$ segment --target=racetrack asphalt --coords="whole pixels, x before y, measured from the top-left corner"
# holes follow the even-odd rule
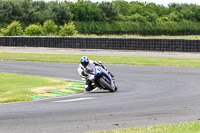
[[[55,98],[25,102],[2,104],[0,104],[0,133],[6,133],[73,133],[104,130],[135,127],[148,126],[159,124],[178,123],[183,122],[196,121],[200,120],[200,73],[200,68],[186,67],[172,67],[150,66],[118,65],[105,65],[116,77],[116,82],[120,91],[114,93],[110,93],[106,91],[98,90],[94,92],[81,94],[72,96],[66,96]],[[77,70],[78,64],[52,63],[6,61],[0,61],[0,72],[3,72],[50,77],[79,80],[80,79]]]

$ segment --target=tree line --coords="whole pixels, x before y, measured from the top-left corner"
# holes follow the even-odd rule
[[[159,5],[153,3],[141,2],[135,1],[129,2],[122,0],[117,0],[110,2],[98,2],[94,3],[88,0],[79,0],[75,2],[65,1],[53,1],[47,2],[40,0],[0,0],[0,24],[1,32],[5,33],[5,30],[7,30],[9,25],[14,22],[20,22],[23,30],[26,31],[27,27],[32,27],[32,29],[40,27],[44,27],[44,23],[47,21],[52,21],[57,27],[57,34],[61,34],[58,30],[63,30],[62,32],[66,32],[68,31],[62,29],[66,29],[67,25],[69,22],[71,27],[75,26],[74,33],[77,31],[82,34],[129,34],[152,35],[183,35],[200,34],[200,6],[193,4],[182,4],[172,3],[167,6]],[[40,35],[44,35],[45,32],[41,30]]]

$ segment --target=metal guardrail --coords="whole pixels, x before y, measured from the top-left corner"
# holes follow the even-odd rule
[[[180,39],[148,39],[126,38],[99,38],[77,37],[37,37],[28,37],[24,36],[14,37],[2,37],[4,36],[0,37],[0,46],[6,46],[25,47],[23,46],[30,47],[49,47],[60,48],[64,48],[95,49],[102,49],[123,50],[139,50],[158,51],[170,51],[191,52],[200,52],[200,40]]]

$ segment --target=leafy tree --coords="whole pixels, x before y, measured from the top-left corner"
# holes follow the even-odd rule
[[[90,2],[92,1],[86,0],[79,0],[75,3],[71,3],[70,5],[70,9],[73,15],[73,20],[76,21],[102,21],[106,20],[106,17],[102,10],[99,8],[98,8],[97,4]]]
[[[128,20],[134,21],[137,22],[135,21],[139,22],[143,22],[148,21],[145,19],[147,18],[143,16],[137,13],[128,17]]]
[[[129,9],[130,11],[130,3],[126,1],[122,0],[118,0],[114,1],[115,5],[119,7],[119,13],[126,16],[130,14]]]
[[[32,4],[32,0],[19,0],[19,2],[21,6],[22,10],[22,15],[23,13],[21,20],[23,23],[27,25],[33,22],[35,22],[35,17],[36,19],[35,12],[34,8]]]
[[[159,29],[162,34],[169,35],[174,35],[179,32],[180,28],[181,28],[177,22],[170,21],[167,21],[159,23]]]
[[[45,22],[45,21],[50,19],[53,18],[49,9],[49,3],[47,3],[44,1],[34,1],[33,0],[32,5],[34,9],[34,18],[31,19],[33,19],[32,23],[39,23],[41,24]]]
[[[19,2],[20,1],[13,0],[12,1],[8,1],[8,3],[10,6],[10,11],[9,18],[12,20],[19,20],[20,21],[22,17],[23,14],[21,6]]]
[[[148,4],[144,5],[145,11],[146,12],[150,14],[154,14],[158,16],[161,16],[169,13],[167,11],[166,9],[167,8],[162,5],[157,5],[154,3],[146,3]]]
[[[51,15],[51,19],[55,21],[57,24],[61,24],[68,23],[72,18],[72,14],[70,10],[69,3],[65,2],[66,3],[58,3],[58,1],[51,1],[49,4],[50,13]]]
[[[8,26],[6,29],[2,30],[2,34],[5,36],[20,36],[24,34],[23,30],[21,26],[21,23],[18,21],[14,21],[9,25]]]
[[[10,15],[12,11],[12,7],[10,3],[10,1],[7,1],[3,0],[1,1],[0,2],[0,22],[5,22],[10,23],[12,21],[10,17]]]
[[[144,5],[145,7],[144,3],[138,2],[133,1],[133,2],[130,3],[130,7],[129,10],[130,14],[134,14],[139,13],[137,14],[143,15],[145,12]]]
[[[180,20],[178,15],[174,12],[173,12],[168,15],[166,16],[168,17],[170,21],[179,21]]]
[[[200,21],[200,6],[196,8],[198,9],[195,10],[195,17],[199,23]]]
[[[111,20],[112,20],[116,18],[116,17],[119,13],[119,9],[117,5],[113,2],[103,2],[105,1],[102,2],[99,4],[98,5],[99,8],[103,10],[102,11],[106,14],[107,19],[108,17],[110,21]]]

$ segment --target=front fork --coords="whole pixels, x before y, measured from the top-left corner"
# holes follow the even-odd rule
[[[114,87],[115,89],[115,80],[112,79],[114,79],[114,75],[111,74],[111,73],[104,70],[102,70],[103,75],[108,78],[113,89]]]

